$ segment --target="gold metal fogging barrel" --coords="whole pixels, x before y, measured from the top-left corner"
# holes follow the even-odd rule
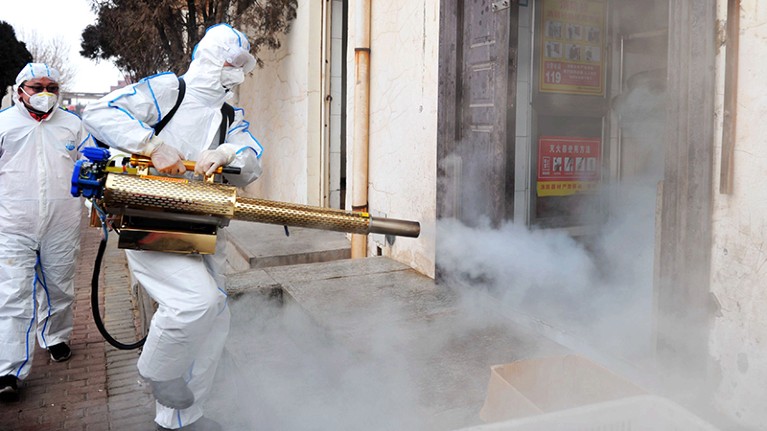
[[[413,237],[417,237],[420,232],[420,226],[418,222],[389,219],[374,219],[367,213],[358,213],[339,210],[244,197],[238,197],[235,207],[234,219],[249,221],[335,231],[359,234],[377,233]]]
[[[189,181],[184,178],[140,176],[109,173],[107,177],[104,189],[104,202],[107,209],[123,207],[145,210],[160,210],[177,213],[220,216],[232,218],[236,199],[236,188],[229,186],[198,181]]]
[[[420,226],[419,222],[384,218],[373,218],[367,213],[351,212],[333,209],[237,196],[236,188],[231,186],[166,177],[137,176],[109,173],[104,188],[104,204],[107,209],[132,208],[130,209],[161,211],[168,213],[203,215],[210,215],[246,221],[319,229],[358,234],[376,233],[399,236],[416,237],[420,234]]]

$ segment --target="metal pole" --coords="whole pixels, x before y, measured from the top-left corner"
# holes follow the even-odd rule
[[[370,0],[357,0],[355,10],[355,38],[356,42],[355,51],[354,122],[352,204],[352,210],[356,212],[368,212],[368,173],[369,139],[370,55],[370,24],[371,4]],[[351,258],[363,258],[367,256],[367,235],[352,234],[351,253]]]

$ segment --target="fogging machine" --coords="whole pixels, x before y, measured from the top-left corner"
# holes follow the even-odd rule
[[[375,233],[394,236],[417,237],[420,232],[420,223],[412,221],[373,217],[368,212],[354,212],[239,196],[236,187],[213,182],[213,175],[198,181],[184,178],[149,175],[150,158],[133,155],[123,167],[110,160],[110,151],[104,148],[85,148],[84,154],[87,159],[78,161],[73,172],[71,193],[91,200],[102,218],[108,214],[112,225],[119,234],[118,248],[184,253],[210,254],[214,252],[217,228],[226,226],[231,219],[359,234]],[[219,173],[237,173],[238,168],[224,167],[219,169]],[[194,169],[194,162],[186,162],[188,169]],[[97,225],[99,221],[92,217],[92,224]]]

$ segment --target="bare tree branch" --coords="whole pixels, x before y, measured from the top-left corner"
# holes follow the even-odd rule
[[[97,16],[97,22],[84,30],[80,54],[87,58],[96,59],[111,59],[121,70],[125,70],[134,79],[167,70],[181,74],[188,65],[194,47],[204,34],[205,29],[220,22],[228,22],[246,33],[252,45],[251,49],[260,67],[264,64],[257,54],[264,45],[270,49],[280,48],[280,35],[290,30],[290,22],[296,17],[297,0],[207,0],[198,2],[194,0],[91,0],[93,9]]]
[[[66,90],[70,89],[77,72],[77,67],[71,62],[70,55],[72,45],[66,41],[62,36],[58,36],[47,38],[40,36],[38,32],[34,30],[28,31],[23,29],[20,33],[20,39],[24,41],[26,46],[33,58],[32,62],[44,63],[56,69],[60,72],[61,77],[59,82],[62,88]]]

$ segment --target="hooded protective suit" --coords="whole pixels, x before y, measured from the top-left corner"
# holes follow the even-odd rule
[[[183,378],[194,395],[194,405],[178,410],[157,403],[156,422],[162,427],[174,429],[191,424],[202,416],[202,406],[213,382],[216,366],[222,352],[229,327],[229,318],[223,277],[225,237],[220,229],[216,254],[203,256],[128,250],[126,254],[135,278],[158,304],[138,365],[140,374],[147,379],[160,382]],[[237,186],[245,186],[260,176],[262,147],[249,131],[241,109],[236,109],[234,122],[227,131],[225,143],[218,146],[218,134],[222,116],[220,108],[231,95],[222,85],[222,72],[225,64],[230,64],[245,74],[253,69],[256,60],[249,53],[250,46],[244,34],[224,23],[209,28],[195,49],[188,71],[183,77],[186,84],[185,96],[177,111],[159,135],[162,145],[169,145],[188,160],[198,160],[212,149],[226,155],[226,164],[241,168],[241,175],[225,175],[228,182]],[[85,109],[83,119],[87,129],[98,139],[125,152],[149,155],[157,148],[153,127],[170,111],[177,101],[179,84],[176,76],[169,72],[145,78],[135,84],[113,92]]]
[[[18,74],[13,91],[14,105],[0,111],[0,376],[11,375],[23,380],[29,373],[32,363],[33,339],[36,330],[39,343],[43,348],[69,341],[73,323],[74,278],[82,208],[81,201],[70,195],[70,182],[73,168],[82,148],[93,144],[77,115],[56,106],[42,121],[34,118],[20,100],[17,89],[23,82],[44,76],[54,81],[59,81],[59,72],[41,63],[30,63]]]

